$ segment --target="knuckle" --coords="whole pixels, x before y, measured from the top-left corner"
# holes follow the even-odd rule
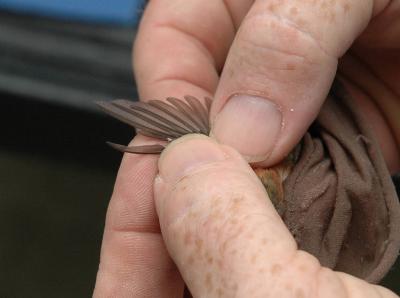
[[[296,56],[311,58],[315,53],[309,54],[310,51],[321,52],[320,41],[309,32],[284,16],[276,15],[269,12],[262,12],[260,13],[251,15],[245,19],[241,26],[239,33],[240,40],[244,42],[260,48],[268,48],[284,52]]]

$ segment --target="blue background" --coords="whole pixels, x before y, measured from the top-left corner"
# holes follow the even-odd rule
[[[88,22],[121,24],[126,25],[133,25],[137,23],[143,7],[144,0],[0,0],[0,9],[5,9],[10,11],[27,13],[47,16],[59,18],[67,20],[76,20]]]

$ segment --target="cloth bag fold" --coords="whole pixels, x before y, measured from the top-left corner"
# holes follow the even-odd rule
[[[284,193],[283,206],[279,207],[280,215],[296,240],[300,249],[307,251],[318,258],[322,265],[340,271],[348,273],[373,283],[379,282],[390,269],[398,256],[400,247],[400,205],[394,186],[377,142],[368,123],[358,111],[341,86],[336,86],[332,90],[318,117],[303,139],[300,154],[296,163],[283,185]]]
[[[300,145],[281,163],[269,169],[259,168],[254,169],[264,185],[273,204],[297,242],[299,247],[317,257],[323,266],[348,273],[374,283],[379,282],[390,269],[398,255],[400,247],[400,206],[395,189],[378,144],[366,119],[361,115],[341,84],[337,79],[316,120],[305,135]],[[208,135],[210,130],[208,118],[211,102],[209,98],[204,99],[205,106],[197,99],[191,96],[185,96],[183,100],[170,97],[165,101],[153,100],[146,103],[121,100],[97,103],[103,110],[112,116],[138,129],[141,134],[158,139],[165,143],[139,146],[126,146],[110,143],[112,147],[123,152],[142,154],[159,154],[170,141],[189,133],[200,133]]]

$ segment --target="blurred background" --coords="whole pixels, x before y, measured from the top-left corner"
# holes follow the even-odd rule
[[[109,100],[119,97],[133,99],[137,98],[131,64],[131,46],[135,36],[136,27],[144,6],[144,0],[0,0],[0,237],[0,298],[31,297],[91,297],[97,271],[105,214],[121,155],[104,145],[106,140],[125,144],[135,135],[132,129],[102,114],[92,102],[96,100]],[[382,283],[400,294],[400,261]],[[399,187],[400,178],[394,178]]]
[[[143,1],[124,0],[0,0],[0,238],[0,298],[36,297],[91,297],[99,261],[99,254],[106,210],[121,157],[119,153],[111,149],[105,143],[106,139],[126,144],[135,135],[132,129],[102,114],[94,104],[94,100],[110,100],[117,97],[136,99],[136,93],[131,63],[131,50],[137,23],[143,9]]]

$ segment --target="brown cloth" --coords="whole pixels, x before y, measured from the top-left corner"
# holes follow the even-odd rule
[[[296,148],[284,162],[270,169],[255,169],[270,196],[271,200],[298,243],[299,247],[317,257],[322,265],[357,276],[371,282],[377,282],[386,274],[397,258],[400,246],[400,207],[396,193],[378,145],[373,136],[370,127],[358,112],[337,81],[321,111],[317,119],[303,139],[301,146]],[[120,100],[98,103],[103,110],[118,119],[138,129],[141,134],[168,142],[188,133],[202,133],[207,135],[210,130],[208,119],[211,102],[209,98],[204,99],[205,105],[192,96],[185,96],[183,100],[170,97],[165,101],[153,100],[146,103]],[[125,146],[111,143],[112,147],[124,152],[145,154],[158,154],[165,148],[164,144],[137,146]]]
[[[316,256],[323,266],[348,273],[374,283],[379,282],[389,270],[398,256],[400,245],[400,207],[396,192],[378,145],[366,121],[341,88],[336,87],[325,103],[318,117],[303,140],[301,152],[298,161],[284,183],[284,206],[280,213],[284,221],[296,240],[300,248]]]

